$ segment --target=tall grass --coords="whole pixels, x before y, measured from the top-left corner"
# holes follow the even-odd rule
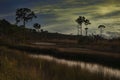
[[[77,66],[73,67],[68,67],[67,65],[59,64],[53,61],[51,62],[52,61],[47,61],[39,59],[35,59],[28,56],[28,53],[26,53],[23,51],[19,51],[10,49],[6,47],[0,47],[0,80],[119,80],[117,79],[108,77],[104,77],[102,74],[98,73],[94,74],[82,69],[81,68]]]
[[[39,69],[40,71],[39,66],[39,61],[36,60],[28,57],[25,53],[18,51],[13,50],[15,51],[13,51],[8,49],[4,47],[1,47],[0,50],[0,80],[41,80],[40,74]]]

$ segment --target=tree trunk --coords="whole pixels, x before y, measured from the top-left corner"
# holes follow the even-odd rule
[[[87,28],[86,30],[86,37],[87,35]]]
[[[25,18],[23,21],[23,25],[25,28]]]
[[[88,33],[88,31],[87,24],[85,29],[86,33],[86,37]]]
[[[77,33],[78,37],[80,34],[80,28],[78,24],[77,28],[78,32]]]
[[[18,25],[18,22],[16,20],[15,25]]]
[[[82,37],[82,23],[80,26],[81,34]]]
[[[102,32],[103,32],[101,27],[100,30],[100,36],[102,36]]]

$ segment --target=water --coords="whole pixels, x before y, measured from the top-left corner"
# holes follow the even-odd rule
[[[90,63],[79,61],[72,61],[63,59],[59,59],[48,55],[43,55],[39,54],[41,55],[29,55],[34,58],[39,58],[45,60],[54,61],[59,64],[65,64],[71,67],[74,66],[78,66],[82,69],[87,70],[92,73],[100,73],[104,76],[114,77],[120,79],[120,70],[118,69],[116,69],[104,66],[98,64]]]

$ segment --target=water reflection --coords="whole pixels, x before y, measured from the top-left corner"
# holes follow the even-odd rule
[[[56,58],[51,56],[45,55],[30,55],[31,57],[38,58],[51,61],[54,61],[60,64],[67,64],[67,65],[72,67],[73,66],[78,66],[82,69],[84,69],[90,71],[92,73],[100,73],[104,76],[114,77],[120,79],[120,70],[119,69],[115,69],[107,67],[97,64],[89,63],[78,61],[73,61],[61,59]]]

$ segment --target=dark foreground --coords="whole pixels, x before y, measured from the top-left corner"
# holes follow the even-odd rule
[[[59,64],[54,61],[49,61],[38,59],[32,58],[27,55],[33,53],[34,54],[38,52],[41,53],[43,52],[39,52],[37,48],[29,47],[23,46],[25,47],[20,48],[20,46],[15,48],[16,47],[1,46],[0,49],[0,79],[3,80],[120,80],[116,78],[111,76],[104,76],[103,74],[99,73],[90,73],[89,71],[79,68],[81,67],[76,66],[70,67],[64,64]],[[25,50],[21,50],[23,49],[21,48],[25,49]],[[29,48],[29,51],[26,51],[28,50]],[[44,51],[46,51],[45,49]]]
[[[111,67],[117,68],[120,69],[120,54],[118,53],[113,53],[100,51],[88,49],[80,48],[65,48],[53,45],[54,46],[35,45],[19,45],[15,46],[7,45],[9,48],[18,50],[27,52],[31,54],[40,54],[53,56],[57,58],[62,59],[77,61],[82,61],[96,63]]]

